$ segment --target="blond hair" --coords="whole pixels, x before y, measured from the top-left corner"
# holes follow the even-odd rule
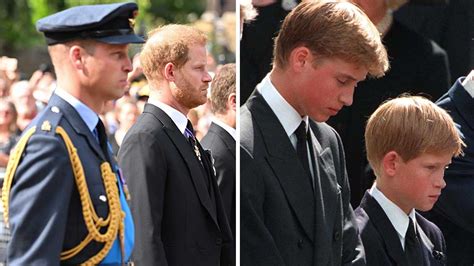
[[[402,158],[406,162],[415,158],[424,153],[437,154],[450,153],[454,156],[461,155],[464,144],[459,135],[456,129],[455,124],[449,114],[443,109],[439,107],[429,100],[420,96],[416,96],[402,95],[404,96],[387,101],[378,107],[376,111],[371,115],[367,123],[365,134],[365,138],[367,157],[369,162],[377,176],[379,176],[380,170],[380,166],[384,156],[391,151],[397,152]]]
[[[274,51],[274,66],[285,70],[289,57],[293,49],[302,46],[307,47],[317,57],[336,57],[345,61],[366,67],[370,75],[377,77],[383,76],[389,65],[387,57],[387,53],[381,41],[380,35],[378,31],[367,16],[355,5],[347,2],[329,1],[310,1],[301,3],[291,11],[285,19],[278,35],[275,40]]]
[[[211,105],[211,110],[213,113],[224,114],[227,110],[227,106],[226,106],[229,95],[236,92],[236,64],[225,64],[219,71],[213,80],[211,84],[211,99],[210,97]]]
[[[163,79],[163,75],[162,71],[167,63],[171,63],[180,69],[188,60],[188,54],[190,46],[195,45],[205,45],[207,41],[206,35],[200,31],[190,26],[174,24],[169,24],[153,30],[148,33],[149,38],[145,44],[140,55],[140,60],[145,76],[150,80],[159,80]]]

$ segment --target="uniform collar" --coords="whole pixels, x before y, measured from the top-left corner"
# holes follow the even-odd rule
[[[64,90],[60,88],[56,88],[55,92],[54,93],[61,98],[70,104],[78,113],[82,119],[86,124],[89,130],[92,132],[95,128],[99,120],[98,114],[96,114],[93,110],[76,98]]]

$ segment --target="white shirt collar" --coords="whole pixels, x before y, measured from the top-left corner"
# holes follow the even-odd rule
[[[148,103],[152,104],[164,111],[172,120],[178,128],[183,135],[184,135],[188,120],[186,116],[182,113],[174,108],[162,102],[149,98]]]
[[[213,117],[212,122],[216,124],[222,128],[232,136],[235,141],[236,138],[236,129],[235,129],[223,122],[216,118],[214,118]]]
[[[83,121],[84,121],[91,132],[95,129],[99,120],[98,114],[96,114],[93,110],[76,98],[70,94],[66,91],[59,88],[55,88],[57,89],[54,92],[55,94],[70,104],[79,114]]]
[[[465,89],[470,95],[473,99],[474,97],[474,79],[470,79],[464,78],[464,81],[463,79],[462,84]]]
[[[302,118],[299,114],[281,95],[271,82],[269,74],[262,80],[262,82],[256,86],[257,90],[262,96],[275,114],[282,125],[286,133],[289,137],[293,134],[300,124],[302,120]],[[308,118],[304,117],[306,124],[308,127]]]
[[[394,203],[389,199],[376,187],[376,183],[375,182],[371,189],[369,190],[369,194],[375,199],[382,208],[397,232],[403,249],[405,245],[405,236],[408,228],[409,216],[413,221],[416,225],[416,218],[414,208],[408,216]]]

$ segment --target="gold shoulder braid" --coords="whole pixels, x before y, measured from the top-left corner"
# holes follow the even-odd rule
[[[96,265],[101,262],[110,250],[117,235],[119,235],[122,253],[122,261],[124,256],[124,220],[125,214],[121,208],[118,188],[116,182],[116,177],[111,168],[109,162],[103,162],[100,167],[108,201],[109,213],[106,219],[99,217],[94,209],[86,181],[82,165],[78,155],[77,151],[67,133],[61,126],[56,127],[56,133],[61,136],[65,143],[68,151],[71,162],[72,168],[80,198],[83,213],[84,221],[89,233],[82,242],[72,249],[61,252],[61,260],[66,260],[71,258],[76,255],[85,248],[90,241],[94,241],[104,243],[104,247],[95,255],[82,264],[85,265]],[[4,209],[4,215],[5,225],[9,227],[8,215],[9,209],[9,196],[13,178],[19,163],[22,154],[30,137],[34,134],[36,127],[33,127],[25,133],[18,143],[11,156],[7,166],[4,183],[2,190],[2,201]],[[106,233],[101,233],[100,229],[108,226]]]

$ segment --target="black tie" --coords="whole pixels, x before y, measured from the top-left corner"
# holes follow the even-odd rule
[[[297,128],[295,132],[297,139],[297,145],[296,149],[298,157],[303,165],[303,166],[309,177],[312,177],[309,164],[308,153],[307,144],[308,140],[308,136],[306,128],[306,124],[305,121],[302,121],[298,128]]]
[[[192,126],[192,124],[188,119],[188,122],[185,131],[185,135],[187,138],[189,143],[190,143],[193,150],[196,156],[201,163],[202,164],[201,154],[197,145],[197,141],[194,134],[194,130]]]
[[[193,150],[196,156],[199,161],[203,175],[205,179],[205,184],[210,195],[211,191],[210,186],[211,188],[210,180],[211,180],[208,175],[208,172],[204,165],[201,153],[197,143],[198,143],[197,139],[196,139],[194,134],[194,130],[192,126],[192,124],[188,119],[188,122],[185,131],[185,135]]]
[[[423,260],[421,247],[420,240],[415,232],[414,228],[414,224],[411,218],[409,218],[409,224],[407,232],[405,238],[405,254],[407,258],[408,264],[408,265],[413,266],[418,266],[423,265]]]
[[[96,127],[99,144],[108,162],[111,162],[110,159],[108,148],[108,141],[104,125],[101,120],[100,118],[99,120]]]

